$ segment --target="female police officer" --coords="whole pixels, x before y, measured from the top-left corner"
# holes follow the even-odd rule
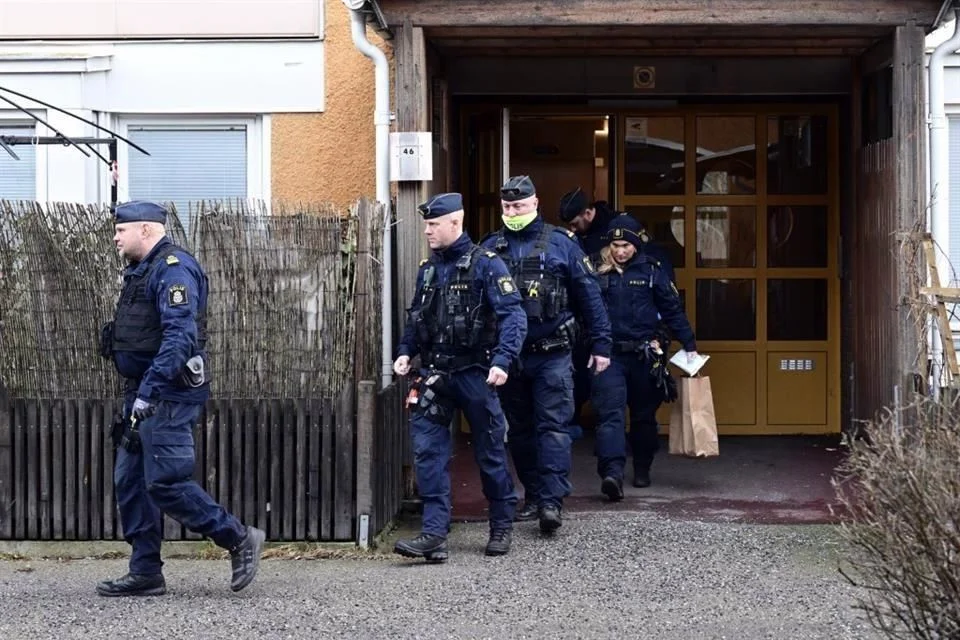
[[[591,403],[597,416],[596,451],[602,492],[611,500],[620,500],[623,496],[622,485],[626,454],[624,409],[629,404],[631,419],[630,440],[634,470],[633,487],[645,487],[650,485],[650,468],[659,444],[656,412],[662,401],[670,395],[666,361],[657,338],[661,320],[681,343],[691,359],[696,358],[696,345],[693,332],[685,315],[679,293],[661,264],[647,253],[640,223],[626,213],[611,219],[607,233],[608,246],[602,250],[598,274],[611,325],[613,341],[613,357],[610,366],[596,377],[591,387]]]

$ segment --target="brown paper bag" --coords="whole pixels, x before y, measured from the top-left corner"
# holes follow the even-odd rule
[[[709,376],[700,377],[680,377],[678,388],[678,396],[671,413],[669,436],[669,454],[692,457],[707,457],[719,455],[717,428]]]

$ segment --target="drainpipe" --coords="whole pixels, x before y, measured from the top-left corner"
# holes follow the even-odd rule
[[[928,120],[930,147],[930,176],[931,200],[930,228],[933,237],[938,246],[937,265],[944,286],[951,284],[945,279],[951,276],[949,257],[949,238],[950,230],[949,209],[950,169],[948,123],[944,105],[944,68],[946,59],[960,48],[960,8],[954,8],[955,19],[954,34],[934,50],[929,61],[929,116]],[[935,333],[931,346],[934,397],[938,399],[942,382],[943,354],[942,342],[936,338],[939,332],[934,321]],[[952,339],[952,335],[944,338]]]
[[[353,42],[357,50],[373,61],[375,70],[375,110],[374,114],[376,171],[376,198],[384,207],[384,217],[382,246],[383,274],[381,305],[382,321],[382,357],[381,386],[385,389],[393,380],[392,309],[392,253],[389,175],[389,129],[391,117],[389,101],[389,66],[385,53],[366,38],[366,19],[361,10],[366,4],[365,0],[341,0],[351,13],[351,32]]]

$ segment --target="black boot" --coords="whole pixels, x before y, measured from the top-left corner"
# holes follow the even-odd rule
[[[395,542],[394,552],[402,556],[410,558],[423,558],[430,563],[444,563],[448,558],[447,542],[445,537],[421,533],[417,537],[407,540],[402,539]]]
[[[561,508],[552,504],[548,504],[540,509],[538,514],[539,518],[539,527],[542,533],[552,533],[562,526]]]
[[[506,555],[509,551],[511,546],[512,536],[511,530],[498,529],[491,531],[488,543],[485,550],[485,555],[490,556],[499,556]]]
[[[634,473],[633,486],[637,488],[643,488],[651,486],[650,471],[650,465],[644,465],[646,466],[634,467]]]
[[[252,526],[248,526],[246,536],[231,552],[232,575],[231,590],[235,592],[240,591],[251,583],[257,573],[265,538],[265,532]]]
[[[162,595],[166,593],[163,574],[135,574],[129,573],[120,578],[101,582],[96,587],[98,595],[109,597],[132,596],[145,596]]]
[[[622,479],[611,476],[607,476],[603,478],[601,485],[601,491],[609,500],[614,502],[622,500],[624,496],[622,486]]]
[[[517,509],[514,518],[515,521],[531,521],[537,519],[538,515],[538,506],[535,501],[528,500],[524,502],[523,506]]]

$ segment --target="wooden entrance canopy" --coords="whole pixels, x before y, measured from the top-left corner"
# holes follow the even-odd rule
[[[786,0],[724,0],[703,1],[666,0],[563,0],[530,3],[504,0],[378,0],[387,24],[392,27],[407,25],[423,28],[424,35],[441,55],[482,56],[590,56],[613,55],[710,56],[738,55],[765,56],[800,55],[849,56],[859,55],[898,25],[914,25],[928,30],[935,23],[943,7],[943,0]]]

